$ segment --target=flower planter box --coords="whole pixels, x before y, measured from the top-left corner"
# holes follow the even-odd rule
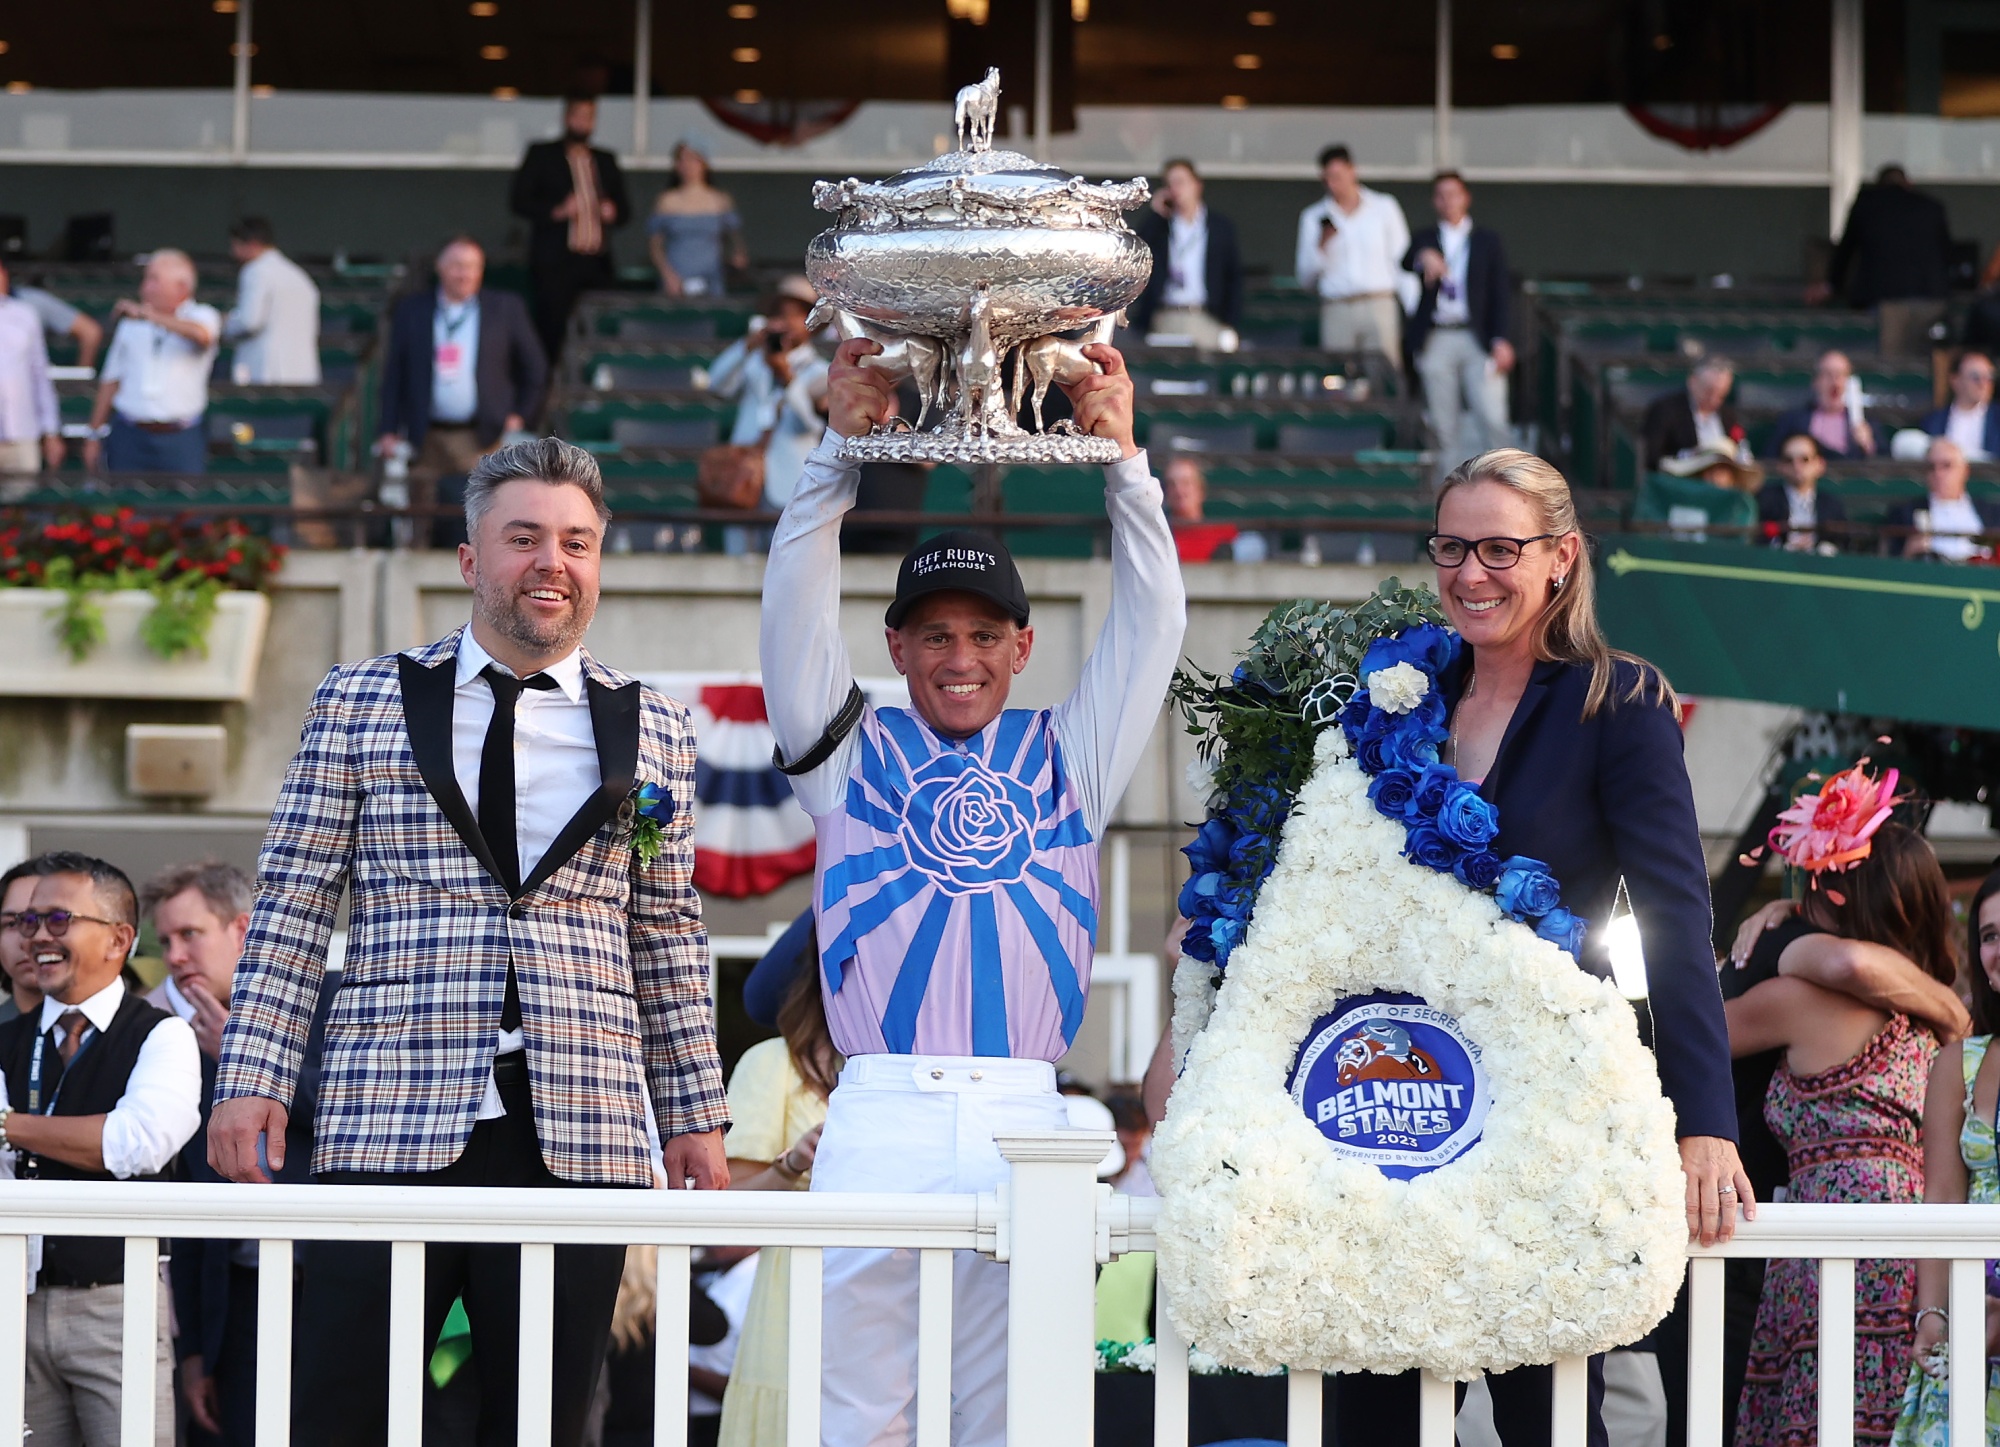
[[[73,661],[58,637],[56,620],[66,596],[58,590],[0,588],[0,696],[171,699],[203,701],[245,701],[252,693],[270,610],[269,597],[259,592],[235,591],[222,593],[208,634],[206,654],[194,649],[170,660],[159,657],[141,641],[140,626],[156,604],[152,593],[139,590],[94,594],[104,619],[105,638],[82,662]]]

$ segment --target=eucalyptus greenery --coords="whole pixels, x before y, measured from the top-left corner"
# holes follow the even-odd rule
[[[1214,792],[1226,798],[1249,786],[1274,785],[1286,799],[1294,796],[1311,771],[1315,736],[1333,720],[1360,686],[1358,672],[1367,647],[1378,637],[1421,624],[1445,622],[1435,594],[1424,588],[1406,588],[1393,576],[1352,609],[1321,601],[1293,600],[1275,606],[1255,631],[1239,667],[1230,675],[1214,674],[1189,664],[1178,671],[1170,689],[1202,761],[1214,771]]]

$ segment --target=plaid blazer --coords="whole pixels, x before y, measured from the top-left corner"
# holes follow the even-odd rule
[[[451,770],[451,713],[458,631],[422,649],[333,668],[315,693],[260,854],[256,906],[235,980],[214,1099],[253,1095],[290,1102],[324,973],[327,943],[344,886],[351,890],[345,975],[326,1022],[312,1169],[404,1173],[442,1169],[467,1145],[490,1070],[510,959],[516,973],[538,1135],[545,1160],[556,1176],[577,1182],[651,1186],[645,1114],[649,1095],[662,1139],[728,1124],[709,996],[708,942],[691,876],[695,741],[687,708],[582,655],[603,781],[511,898]],[[631,854],[629,792],[644,780],[661,785],[677,803],[659,855],[643,870]]]

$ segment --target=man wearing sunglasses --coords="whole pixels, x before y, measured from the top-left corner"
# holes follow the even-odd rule
[[[1825,524],[1847,522],[1844,505],[1838,496],[1819,492],[1818,485],[1827,468],[1819,442],[1808,432],[1796,431],[1780,439],[1776,455],[1778,479],[1765,483],[1756,497],[1761,534],[1774,545],[1794,551],[1810,551],[1823,547],[1817,528]],[[1829,550],[1836,545],[1829,540],[1824,546]]]
[[[67,853],[42,856],[29,904],[14,920],[45,996],[39,1010],[0,1025],[0,1069],[6,1081],[6,1107],[0,1111],[0,1151],[11,1157],[18,1176],[59,1181],[159,1180],[198,1127],[201,1078],[196,1041],[188,1025],[127,990],[120,976],[136,935],[137,903],[129,878],[104,860]],[[123,1366],[124,1246],[116,1237],[45,1238],[27,1306],[26,1424],[37,1447],[109,1443],[120,1440]],[[165,1295],[161,1297],[156,1327],[154,1433],[160,1447],[173,1443],[174,1428]]]

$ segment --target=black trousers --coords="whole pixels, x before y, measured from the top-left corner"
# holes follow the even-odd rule
[[[377,1447],[387,1439],[390,1245],[372,1242],[302,1242],[302,1282],[299,1305],[299,1350],[294,1363],[293,1440],[300,1447]],[[433,1244],[426,1251],[424,1343],[434,1343],[454,1300],[463,1296],[469,1321],[480,1396],[476,1447],[510,1447],[517,1441],[519,1374],[519,1247],[511,1245]],[[578,1447],[601,1369],[625,1255],[619,1246],[558,1246],[555,1251],[552,1447]],[[460,1159],[440,1171],[400,1174],[329,1172],[315,1178],[329,1184],[555,1187],[567,1185],[548,1170],[539,1152],[527,1083],[501,1085],[507,1116],[477,1123]]]
[[[220,1355],[212,1373],[216,1386],[219,1435],[209,1432],[187,1419],[184,1424],[188,1447],[251,1447],[255,1440],[255,1398],[258,1343],[258,1269],[232,1263],[229,1276],[228,1303]]]
[[[532,258],[531,265],[534,322],[552,374],[559,360],[568,323],[577,299],[586,290],[611,288],[615,283],[615,272],[609,252],[592,255],[581,255],[567,251],[557,254],[545,254]]]
[[[1420,1384],[1417,1372],[1394,1375],[1356,1374],[1338,1376],[1337,1403],[1338,1439],[1342,1444],[1365,1444],[1369,1447],[1416,1447],[1419,1430]],[[1525,1367],[1487,1377],[1496,1430],[1504,1447],[1544,1447],[1551,1441],[1553,1372],[1550,1367]],[[1591,1447],[1609,1447],[1602,1415],[1604,1389],[1603,1356],[1589,1358],[1588,1439]],[[1461,1385],[1456,1396],[1462,1402],[1465,1388]]]

